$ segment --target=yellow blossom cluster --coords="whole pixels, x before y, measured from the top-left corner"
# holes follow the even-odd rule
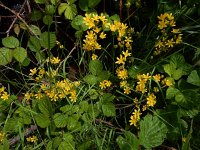
[[[8,92],[5,91],[5,87],[3,85],[0,89],[0,98],[5,101],[6,100],[10,99],[9,98],[9,96]]]
[[[27,142],[36,143],[38,140],[37,136],[33,136],[35,135],[31,136],[30,135],[27,139],[26,137]]]
[[[154,107],[157,101],[156,99],[156,95],[153,93],[157,93],[159,90],[159,88],[154,86],[151,93],[151,90],[147,88],[151,87],[149,85],[151,80],[152,81],[153,81],[157,84],[159,84],[163,85],[163,87],[167,86],[171,86],[172,84],[172,83],[169,79],[165,78],[164,77],[164,76],[159,74],[151,75],[148,73],[146,74],[138,74],[137,77],[137,84],[135,88],[135,92],[136,91],[142,95],[140,100],[140,102],[136,96],[133,101],[134,101],[134,105],[135,109],[129,120],[131,126],[132,125],[137,126],[137,122],[139,122],[141,113],[140,110],[144,111],[148,109],[150,107]],[[120,86],[125,86],[129,83],[123,81],[123,82],[120,83]],[[153,83],[151,81],[151,85],[152,87]],[[143,98],[144,96],[145,98],[145,99]]]
[[[2,142],[5,138],[5,133],[0,132],[0,142]]]
[[[58,69],[55,70],[50,67],[49,66],[48,71],[41,67],[37,68],[39,69],[35,68],[30,70],[30,74],[29,75],[38,83],[33,87],[38,89],[36,90],[35,90],[25,93],[24,98],[25,96],[25,100],[29,101],[31,99],[35,99],[39,100],[45,97],[47,97],[52,101],[56,101],[61,100],[67,98],[69,98],[71,102],[76,102],[77,98],[77,94],[76,89],[80,84],[81,83],[77,81],[73,82],[67,79],[61,79],[59,76]],[[58,64],[60,61],[60,60],[57,56],[57,58],[54,57],[46,60],[50,60],[50,63],[54,64]],[[37,84],[37,88],[36,86]]]
[[[155,44],[155,49],[154,53],[155,55],[159,55],[161,52],[165,52],[169,49],[174,47],[176,44],[180,44],[182,41],[182,36],[181,32],[179,28],[174,28],[176,27],[176,23],[172,14],[173,13],[165,13],[158,16],[159,21],[158,24],[158,29],[161,31],[162,35],[163,36],[159,37]]]
[[[58,41],[56,41],[56,45],[58,45],[60,49],[63,49],[65,47]]]
[[[111,86],[112,82],[111,84],[111,81],[107,80],[104,80],[100,82],[99,87],[102,89],[106,89],[106,88]]]

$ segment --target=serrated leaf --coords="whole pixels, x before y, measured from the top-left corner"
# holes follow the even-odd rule
[[[175,96],[179,91],[179,90],[173,87],[169,87],[166,92],[166,99],[171,99],[175,97]]]
[[[56,44],[56,37],[55,33],[51,32],[45,32],[41,34],[40,37],[40,42],[41,46],[47,49],[52,49]]]
[[[12,36],[8,36],[10,37],[3,38],[2,41],[3,46],[4,46],[8,48],[15,48],[19,46],[19,40],[16,38]]]
[[[89,70],[93,75],[97,75],[102,72],[103,68],[102,62],[99,60],[91,60],[89,64]]]
[[[42,13],[38,10],[33,10],[33,12],[31,14],[31,20],[33,21],[37,21],[41,19],[42,15]]]
[[[77,9],[75,4],[70,4],[72,5],[67,5],[66,9],[64,13],[65,18],[71,20],[74,18],[77,13]]]
[[[53,21],[53,17],[49,15],[45,15],[43,18],[43,23],[46,25],[50,25]]]
[[[187,82],[200,87],[200,78],[196,70],[193,70],[190,74],[187,79]]]
[[[53,15],[55,12],[55,7],[52,5],[46,5],[45,9],[45,13],[50,14],[48,15]]]
[[[0,48],[0,65],[6,65],[12,61],[12,59],[13,55],[12,50],[11,50],[7,48],[4,47]]]
[[[68,3],[71,4],[75,3],[77,0],[67,0]]]
[[[79,6],[82,11],[88,11],[88,0],[79,0]]]
[[[58,148],[58,150],[75,150],[75,146],[72,145],[72,143],[64,141],[65,142],[61,142]]]
[[[140,120],[140,130],[139,134],[140,144],[144,146],[146,149],[150,149],[157,146],[161,145],[166,137],[167,132],[167,128],[166,125],[159,120],[158,117],[154,116],[148,114],[148,115],[145,116],[141,122]]]
[[[120,148],[120,150],[138,150],[139,148],[139,141],[135,135],[129,131],[126,131],[125,134],[125,138],[121,137],[123,136],[118,136],[116,140]]]
[[[102,103],[112,102],[114,100],[115,96],[110,93],[106,93],[102,95]]]
[[[101,1],[102,0],[88,0],[88,6],[91,8],[93,8],[98,5]]]
[[[167,64],[162,67],[164,67],[164,71],[170,76],[172,76],[173,73],[176,68],[175,67],[173,64]]]
[[[57,128],[62,128],[66,126],[67,126],[68,118],[67,116],[60,113],[57,113],[53,116],[54,122]]]
[[[176,53],[178,54],[173,54],[170,58],[170,63],[173,63],[175,66],[177,68],[183,64],[185,63],[185,59],[184,59],[183,55]]]
[[[82,113],[87,111],[89,106],[88,102],[86,101],[82,101],[78,104],[80,105],[80,109],[79,112]]]
[[[67,3],[61,3],[58,8],[58,13],[60,16],[63,12],[64,14],[64,12],[66,9],[68,5]]]
[[[30,25],[31,32],[35,35],[41,35],[41,31],[39,27],[34,25]]]
[[[102,107],[103,114],[108,117],[112,117],[116,116],[116,109],[114,104],[112,103],[105,103],[107,104],[103,104]]]
[[[50,124],[50,122],[49,117],[41,113],[40,113],[36,115],[35,118],[37,125],[41,127],[41,128],[45,128],[49,126]]]
[[[30,36],[30,38],[28,42],[28,47],[29,47],[31,51],[36,52],[40,50],[41,48],[40,42],[39,39],[34,36]]]
[[[183,74],[183,73],[182,69],[178,68],[178,69],[173,71],[172,78],[176,80],[180,79]]]
[[[110,76],[110,72],[108,71],[104,71],[104,70],[100,72],[99,72],[97,76],[97,81],[100,82],[104,80],[108,80]]]
[[[87,75],[84,77],[84,81],[91,85],[93,85],[97,83],[97,77],[93,75],[89,75],[91,74]]]
[[[67,122],[67,126],[68,130],[72,131],[73,130],[75,129],[78,124],[78,120],[77,120],[73,117],[68,117]]]
[[[81,29],[83,22],[83,16],[79,15],[77,16],[72,20],[71,24],[73,28],[77,30],[81,30]]]
[[[52,103],[47,99],[43,99],[43,100],[38,102],[38,107],[41,113],[49,117],[53,114],[53,112]]]
[[[27,56],[27,52],[26,49],[25,49],[22,47],[18,47],[14,49],[13,54],[14,58],[21,63],[24,61]]]

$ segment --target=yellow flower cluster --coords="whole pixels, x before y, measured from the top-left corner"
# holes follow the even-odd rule
[[[60,49],[63,49],[65,47],[58,41],[56,41],[56,45],[58,45]]]
[[[131,126],[132,125],[137,126],[137,122],[139,122],[141,113],[140,110],[144,111],[148,109],[150,107],[154,107],[156,103],[157,102],[156,97],[154,93],[156,93],[160,90],[159,89],[158,87],[154,87],[152,92],[148,89],[149,85],[149,82],[152,80],[156,82],[156,84],[162,83],[163,87],[167,86],[171,86],[172,84],[172,82],[168,79],[163,77],[165,76],[158,74],[152,75],[152,77],[149,73],[145,74],[138,74],[137,77],[137,84],[135,88],[136,91],[142,95],[141,97],[142,99],[139,101],[137,97],[134,98],[134,104],[135,110],[131,116],[129,121]],[[125,86],[129,83],[123,81],[123,82],[120,83],[120,86]],[[153,84],[154,83],[151,83],[151,87]],[[145,97],[145,99],[143,98],[142,97]],[[142,105],[143,104],[145,105]]]
[[[172,13],[165,13],[158,16],[159,21],[158,24],[158,29],[161,31],[162,35],[156,42],[155,45],[155,49],[154,53],[155,55],[159,55],[161,52],[165,52],[169,49],[174,47],[177,43],[178,44],[182,42],[182,35],[180,29],[176,28],[176,22],[174,20],[174,15],[173,17]]]
[[[0,98],[5,101],[6,100],[10,99],[9,98],[9,96],[8,92],[5,91],[5,87],[3,85],[0,89]]]
[[[107,80],[104,80],[100,82],[99,87],[102,89],[106,89],[106,88],[111,86],[112,82],[111,84],[111,81]]]
[[[5,138],[5,133],[0,132],[0,142],[2,142]]]
[[[34,136],[34,134],[31,138],[31,136],[27,138],[26,137],[27,142],[36,143],[38,140],[37,136]]]
[[[25,96],[25,100],[29,101],[31,98],[39,100],[43,98],[43,97],[47,97],[52,101],[56,101],[61,100],[65,98],[69,98],[71,101],[72,102],[76,102],[77,98],[77,94],[76,89],[80,84],[81,83],[77,81],[73,82],[67,79],[60,79],[58,72],[58,69],[55,70],[50,67],[49,66],[48,71],[45,71],[45,69],[40,67],[39,69],[35,68],[30,70],[30,74],[33,79],[35,75],[36,76],[35,81],[37,81],[37,84],[33,87],[38,89],[36,91],[30,92],[25,93],[24,98]],[[60,60],[57,56],[57,58],[54,57],[50,59],[50,63],[54,64],[58,64],[60,61]]]

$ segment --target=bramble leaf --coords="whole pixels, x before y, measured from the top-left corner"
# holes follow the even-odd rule
[[[200,78],[196,70],[193,70],[190,74],[187,79],[187,82],[197,86],[200,86]]]
[[[22,47],[18,47],[14,49],[13,54],[14,58],[21,63],[24,61],[27,56],[27,51]]]
[[[10,37],[3,38],[2,41],[3,46],[4,46],[8,48],[15,48],[19,46],[19,40],[16,38],[12,36],[8,36]]]
[[[12,61],[12,59],[13,55],[12,50],[11,50],[7,48],[4,47],[0,48],[0,65],[6,65]]]

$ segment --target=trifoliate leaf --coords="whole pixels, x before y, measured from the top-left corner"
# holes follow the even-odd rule
[[[167,128],[165,124],[158,119],[158,117],[154,116],[147,114],[141,122],[140,120],[140,130],[139,134],[140,144],[144,146],[146,149],[150,149],[157,146],[161,145],[166,137],[167,132]]]
[[[3,38],[2,41],[3,46],[4,46],[8,48],[15,48],[19,46],[19,40],[16,38],[12,36],[8,36],[10,37]]]
[[[64,14],[64,12],[66,9],[68,5],[67,3],[61,3],[58,8],[58,13],[60,16],[63,12]]]
[[[27,52],[26,49],[25,49],[22,47],[18,47],[14,49],[13,54],[14,58],[21,63],[24,61],[27,56]]]

